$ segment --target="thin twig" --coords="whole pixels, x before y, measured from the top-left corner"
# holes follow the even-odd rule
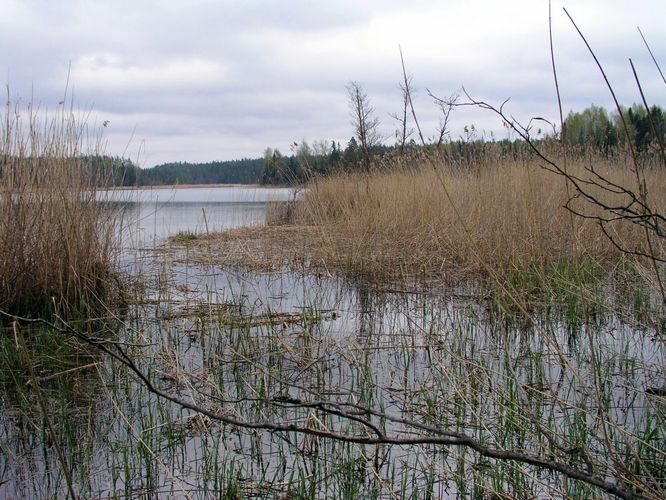
[[[554,81],[557,98],[558,107],[559,111],[560,125],[560,139],[563,144],[565,137],[565,125],[563,115],[562,103],[558,80],[555,61],[552,31],[551,0],[549,0],[549,34],[550,48],[551,62]]]
[[[567,10],[563,8],[564,12],[568,17],[589,51],[599,70],[613,99],[618,113],[622,122],[625,133],[627,137],[627,143],[637,170],[638,168],[638,164],[634,147],[630,136],[629,129],[624,116],[621,105],[620,105],[613,88],[609,81],[604,69],[587,40]]]
[[[640,28],[641,27],[637,27],[637,28],[652,59],[665,84],[666,84],[666,78],[659,65],[649,45]]]
[[[665,169],[666,167],[666,149],[661,131],[657,127],[644,94],[643,90],[634,65],[632,59],[629,59],[630,64],[634,77],[636,83],[646,112],[646,116],[650,125],[652,132],[658,143]]]
[[[426,144],[424,137],[422,133],[421,128],[416,115],[412,100],[412,94],[409,81],[407,75],[402,50],[400,46],[399,47],[400,55],[405,86],[407,96],[413,118],[420,138],[423,146],[427,145]]]

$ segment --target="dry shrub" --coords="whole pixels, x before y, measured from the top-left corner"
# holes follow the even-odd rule
[[[618,257],[620,252],[602,232],[595,221],[572,215],[563,207],[573,192],[562,177],[543,169],[531,155],[499,154],[490,158],[486,155],[475,165],[452,164],[432,154],[408,161],[394,157],[372,174],[345,174],[313,182],[300,209],[299,219],[320,225],[321,243],[332,260],[344,255],[350,267],[382,272],[406,268],[424,272],[462,270],[485,273],[553,263],[585,256],[604,262]],[[575,159],[567,158],[567,169],[587,179],[592,174],[585,168],[592,165],[619,184],[637,190],[635,176],[623,158],[580,155]],[[644,172],[653,208],[661,213],[666,213],[666,171],[653,167]],[[644,232],[634,224],[622,220],[608,227],[628,248],[644,248]],[[574,199],[574,207],[594,216],[595,208]]]
[[[0,162],[0,309],[15,314],[35,316],[56,312],[62,315],[91,315],[103,299],[112,267],[113,218],[96,199],[95,187],[100,184],[100,179],[95,179],[88,159],[97,152],[98,140],[89,136],[87,126],[75,117],[71,111],[61,108],[50,117],[29,107],[25,110],[9,103],[1,119]]]

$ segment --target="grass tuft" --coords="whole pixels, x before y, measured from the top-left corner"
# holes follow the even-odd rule
[[[99,140],[91,137],[87,125],[77,119],[71,111],[61,107],[51,116],[35,110],[30,106],[25,110],[9,102],[0,117],[0,308],[9,313],[31,317],[47,315],[56,312],[63,316],[94,317],[100,304],[108,293],[113,264],[114,219],[97,199],[96,188],[103,184],[103,179],[95,178],[90,161],[99,151]]]

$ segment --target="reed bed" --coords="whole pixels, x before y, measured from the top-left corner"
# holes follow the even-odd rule
[[[320,227],[318,244],[333,261],[343,255],[348,267],[373,273],[390,274],[396,270],[427,273],[460,271],[484,274],[510,272],[523,268],[550,266],[563,261],[590,259],[602,263],[613,262],[623,254],[604,234],[595,220],[575,216],[564,207],[574,193],[562,177],[544,169],[534,156],[501,154],[486,156],[472,166],[449,162],[434,153],[409,159],[389,158],[370,174],[345,173],[330,178],[314,179],[294,214],[296,222]],[[569,172],[584,179],[592,178],[591,166],[620,185],[628,186],[638,192],[635,173],[622,155],[610,157],[579,155],[574,158],[561,158]],[[654,211],[666,212],[666,171],[662,168],[647,168],[641,172],[648,187],[648,199]],[[607,226],[617,241],[628,248],[645,250],[645,234],[639,227],[624,220]],[[594,207],[585,206],[582,200],[573,199],[572,206],[591,215],[598,215]],[[663,257],[663,244],[655,250]],[[613,203],[627,201],[617,196]]]
[[[104,180],[96,177],[88,159],[100,153],[100,140],[74,112],[61,106],[51,115],[29,106],[25,109],[9,102],[0,117],[0,309],[12,314],[38,316],[54,312],[67,316],[94,317],[96,308],[107,291],[113,260],[114,219],[96,197],[96,189]]]

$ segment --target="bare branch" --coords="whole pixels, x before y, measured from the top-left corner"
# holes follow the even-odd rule
[[[63,327],[43,319],[31,319],[15,316],[0,310],[0,315],[24,323],[45,325],[60,333],[71,336],[100,350],[128,368],[150,392],[161,398],[225,424],[242,428],[281,432],[291,432],[339,441],[364,445],[395,445],[399,446],[420,445],[458,446],[472,449],[484,457],[527,464],[558,473],[596,487],[605,492],[624,499],[637,498],[637,493],[602,477],[550,458],[545,458],[531,453],[493,448],[464,433],[452,431],[367,408],[356,404],[324,400],[310,401],[287,397],[268,398],[260,401],[270,406],[315,409],[324,413],[357,423],[370,432],[349,434],[295,423],[277,423],[269,420],[251,421],[235,418],[226,413],[199,405],[168,393],[154,384],[148,375],[141,370],[118,342],[110,343],[79,331],[61,320]],[[395,423],[421,431],[412,437],[403,437],[405,433],[397,434],[388,434],[371,421],[371,417]]]
[[[629,146],[631,154],[635,164],[637,165],[636,155],[630,135],[628,126],[625,119],[624,114],[615,93],[601,64],[586,38],[576,24],[572,17],[567,10],[563,8],[564,12],[570,20],[576,30],[586,46],[601,73],[603,78],[615,104],[618,114],[622,122],[625,133],[627,137],[627,142]]]
[[[459,98],[459,94],[455,93],[450,95],[446,102],[436,102],[440,108],[442,112],[443,117],[440,121],[440,124],[438,132],[438,137],[437,146],[441,146],[446,136],[449,132],[448,127],[449,121],[453,110]],[[428,93],[432,98],[432,95],[428,89]]]
[[[666,86],[666,78],[659,65],[651,49],[640,28],[641,27],[637,27],[638,30],[654,63],[657,68],[658,71],[661,76],[664,83]]]
[[[422,145],[426,146],[426,143],[419,124],[415,111],[413,104],[412,98],[411,83],[411,78],[408,78],[406,70],[402,51],[401,47],[399,47],[403,76],[406,94],[414,121],[421,141]]]
[[[560,137],[561,141],[564,141],[565,133],[565,127],[563,115],[562,104],[556,68],[555,61],[553,40],[552,31],[552,27],[551,4],[550,0],[549,1],[548,9],[549,13],[549,34],[550,50],[552,69],[557,98],[560,122]]]
[[[400,153],[403,154],[408,137],[412,134],[413,130],[409,129],[407,125],[407,117],[409,102],[409,86],[411,83],[411,78],[405,83],[400,83],[400,87],[402,94],[402,112],[400,116],[395,112],[389,115],[400,123],[400,128],[396,132],[396,138],[400,148]]]

